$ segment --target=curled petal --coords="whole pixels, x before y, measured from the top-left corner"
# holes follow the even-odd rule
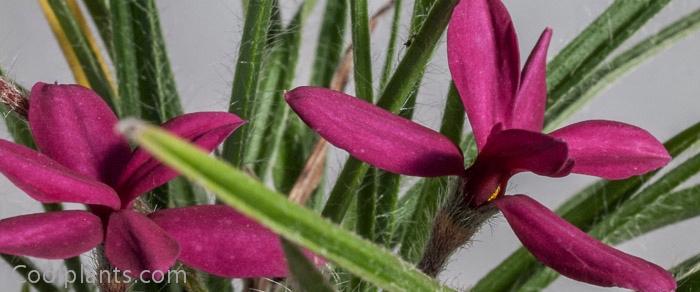
[[[113,129],[117,122],[117,118],[104,101],[94,92],[89,89],[76,85],[52,85],[39,82],[33,86],[30,97],[29,124],[39,149],[45,154],[65,166],[91,178],[96,179],[111,185],[116,177],[121,171],[131,155],[131,151],[127,142],[115,133]]]
[[[239,278],[260,277],[285,277],[287,273],[286,262],[278,236],[257,223],[243,216],[227,206],[217,205],[209,205],[180,208],[167,209],[151,214],[151,218],[178,242],[181,248],[181,254],[179,260],[188,265],[203,271],[223,277]]]
[[[182,138],[188,140],[206,151],[212,151],[236,129],[245,123],[236,115],[224,112],[199,112],[182,115],[174,118],[161,125],[163,128]],[[162,164],[145,151],[139,148],[135,152],[118,181],[118,187],[124,204],[128,205],[134,198],[163,184],[176,177],[177,173]]]
[[[90,250],[102,242],[103,236],[101,221],[97,216],[85,211],[62,211],[58,212],[41,213],[14,217],[0,220],[0,253],[22,256],[29,256],[50,259],[64,259],[79,255]]]
[[[572,172],[591,175],[609,179],[624,179],[636,175],[640,175],[659,168],[667,164],[671,158],[661,142],[646,131],[638,127],[619,122],[600,120],[591,120],[573,124],[552,132],[551,135],[563,140],[568,144],[570,157],[574,160],[574,166]]]
[[[552,36],[552,29],[545,29],[532,52],[523,70],[521,82],[516,97],[513,101],[510,113],[506,118],[510,120],[508,128],[515,128],[541,132],[543,127],[545,107],[547,96],[546,73],[547,50]]]
[[[661,267],[637,257],[621,252],[598,241],[561,218],[528,196],[518,195],[504,197],[495,201],[496,205],[502,212],[517,236],[526,248],[540,261],[563,275],[576,280],[600,286],[614,286],[631,289],[638,291],[674,291],[676,284],[672,276]]]
[[[471,0],[469,1],[460,1],[454,10],[449,25],[447,35],[447,42],[448,64],[455,84],[459,92],[466,110],[479,149],[483,148],[489,133],[494,125],[505,122],[505,117],[515,95],[518,86],[520,73],[519,52],[515,30],[508,12],[500,0]]]
[[[85,176],[63,166],[45,155],[32,150],[24,146],[0,139],[0,170],[7,178],[33,198],[42,203],[56,203],[67,202],[106,206],[115,209],[120,208],[120,199],[112,188],[89,177]]]
[[[154,279],[159,280],[175,262],[180,252],[177,242],[173,239],[162,229],[146,216],[130,210],[124,210],[114,213],[110,216],[105,239],[105,253],[110,263],[122,271],[127,272],[132,276],[137,276],[143,272],[148,272]]]
[[[429,177],[451,175],[461,175],[463,171],[463,160],[461,152],[448,138],[430,129],[398,116],[376,106],[354,97],[324,88],[308,87],[299,87],[286,93],[285,98],[294,111],[312,128],[320,135],[334,145],[349,152],[353,156],[376,167],[392,172],[407,175]]]
[[[571,165],[569,160],[567,146],[564,142],[560,140],[542,133],[518,129],[508,129],[500,131],[494,130],[490,136],[488,141],[479,155],[477,162],[492,165],[497,165],[510,174],[525,171],[530,171],[539,175],[550,176],[560,176],[568,174],[564,170]]]

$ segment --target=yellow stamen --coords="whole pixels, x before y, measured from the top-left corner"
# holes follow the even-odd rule
[[[501,187],[502,186],[498,185],[494,192],[491,194],[487,200],[489,202],[493,201],[494,200],[498,197],[499,193],[500,193]]]

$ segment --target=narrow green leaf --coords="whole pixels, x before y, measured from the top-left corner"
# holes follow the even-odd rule
[[[584,78],[612,53],[618,47],[645,24],[651,18],[670,2],[670,0],[641,0],[637,1],[617,0],[612,4],[558,54],[547,66],[548,76],[547,80],[548,90],[548,107],[559,101],[559,97]]]
[[[356,233],[366,239],[371,240],[375,238],[375,222],[377,215],[377,188],[379,187],[376,174],[378,169],[372,168],[367,171],[359,190],[357,192],[357,206],[356,210],[357,214],[356,229]]]
[[[120,113],[125,116],[141,117],[141,102],[139,94],[139,73],[136,55],[136,48],[137,44],[135,40],[132,26],[131,1],[121,0],[110,0],[112,32],[113,37],[111,41],[113,49],[112,58],[115,68],[118,86],[118,95],[121,101],[120,106],[121,106]]]
[[[77,278],[81,279],[83,274],[83,270],[80,258],[80,256],[76,256],[76,257],[65,259],[64,262],[68,270],[74,272]],[[76,292],[91,292],[89,284],[79,280],[74,282],[70,284]]]
[[[681,292],[689,292],[698,291],[700,288],[700,254],[688,259],[677,265],[670,270],[673,274],[677,282],[678,286],[676,291]]]
[[[696,10],[667,26],[657,33],[641,41],[631,48],[622,53],[609,62],[601,66],[586,77],[557,97],[557,101],[551,104],[545,115],[546,131],[552,130],[558,125],[571,116],[574,112],[599,93],[608,87],[620,77],[674,44],[696,31],[700,26],[700,10]]]
[[[174,117],[183,113],[173,73],[167,53],[159,18],[158,10],[154,0],[131,0],[132,27],[136,52],[136,58],[138,63],[139,85],[143,118],[156,123],[162,123]]]
[[[266,37],[271,16],[273,0],[262,0],[258,1],[251,1],[246,12],[246,17],[239,49],[232,89],[229,108],[229,112],[235,113],[244,119],[251,119],[250,114],[253,109],[254,100],[257,93],[258,80],[266,41]],[[248,135],[249,128],[245,126],[234,133],[225,143],[224,146],[223,157],[237,166],[241,164],[244,153],[243,146],[246,142]]]
[[[281,240],[282,246],[286,256],[289,270],[293,279],[299,287],[298,291],[319,292],[330,292],[335,291],[321,273],[298,248],[288,241],[283,239]]]
[[[52,10],[72,47],[91,88],[99,94],[109,105],[115,112],[119,113],[120,108],[118,100],[115,96],[108,77],[101,66],[96,54],[92,49],[77,20],[70,10],[66,1],[58,0],[47,0],[49,5]]]
[[[590,230],[594,223],[598,222],[636,192],[642,185],[652,177],[654,173],[619,181],[598,181],[588,186],[568,200],[557,209],[557,213],[574,225],[585,231]],[[526,249],[520,248],[492,270],[473,287],[473,291],[505,291],[512,288],[520,278],[520,283],[524,282],[542,267]],[[667,141],[664,145],[672,157],[676,157],[700,140],[700,121]]]
[[[395,257],[389,252],[320,217],[312,211],[288,201],[284,196],[268,189],[261,183],[222,161],[214,159],[196,147],[158,128],[134,123],[133,129],[122,123],[122,128],[143,147],[158,159],[217,194],[222,201],[233,206],[242,213],[252,218],[291,241],[305,247],[379,287],[392,291],[430,291],[449,290]]]
[[[39,271],[38,267],[28,259],[24,257],[15,256],[0,254],[4,261],[6,261],[9,265],[13,267],[13,270],[20,274],[23,278],[28,280],[30,275],[28,274],[34,271]],[[53,284],[48,282],[44,281],[43,277],[39,277],[39,280],[35,283],[32,281],[28,281],[37,291],[44,292],[57,292],[61,290]],[[35,275],[30,279],[35,280]]]
[[[381,77],[379,89],[383,90],[393,70],[396,47],[400,25],[401,20],[401,16],[402,6],[403,0],[394,0],[393,15],[390,33],[387,47],[386,54]]]
[[[329,87],[331,80],[340,60],[344,44],[343,42],[345,33],[348,10],[346,1],[341,0],[335,1],[327,1],[315,52],[315,56],[310,84],[316,86]]]
[[[109,1],[111,0],[83,0],[82,2],[87,9],[109,54],[111,57],[112,51],[112,32],[111,15]]]
[[[367,0],[348,0],[350,4],[352,31],[352,35],[354,71],[355,89],[356,96],[369,102],[373,102],[372,71],[372,66],[370,38],[369,21],[367,4]]]

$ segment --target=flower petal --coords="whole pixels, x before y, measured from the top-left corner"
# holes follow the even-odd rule
[[[77,85],[52,85],[39,82],[33,86],[30,97],[29,124],[38,147],[42,152],[63,165],[78,172],[111,185],[123,168],[131,153],[129,146],[125,140],[115,133],[114,128],[117,122],[117,118],[104,101],[91,90]]]
[[[545,134],[519,129],[508,129],[500,131],[494,130],[477,159],[477,163],[482,163],[488,165],[497,165],[507,172],[511,175],[523,171],[530,171],[539,175],[550,176],[561,176],[569,173],[561,173],[570,163],[568,156],[567,144],[562,141]]]
[[[548,209],[531,198],[524,195],[504,196],[504,197],[495,201],[496,206],[500,209],[516,234],[525,247],[544,264],[569,278],[601,286],[614,286],[631,289],[638,291],[674,291],[676,284],[672,276],[661,267],[637,257],[624,253],[600,242],[559,217]]]
[[[97,216],[85,211],[62,211],[58,212],[42,213],[19,216],[0,220],[0,253],[22,256],[28,256],[51,259],[64,259],[79,255],[90,250],[102,242],[103,234],[101,221]]]
[[[182,138],[186,139],[207,151],[212,151],[236,129],[245,123],[236,115],[224,112],[197,112],[183,115],[173,118],[162,125],[163,128]],[[122,197],[125,206],[131,203],[134,198],[163,184],[176,177],[178,173],[165,166],[145,151],[139,148],[134,153],[118,181],[117,188]]]
[[[661,142],[646,131],[638,127],[614,121],[596,120],[591,120],[573,124],[552,132],[550,135],[564,140],[568,144],[570,157],[574,160],[574,166],[572,172],[596,176],[608,179],[624,179],[636,175],[640,175],[659,168],[667,164],[671,158]]]
[[[311,87],[299,87],[286,93],[285,98],[294,111],[312,128],[320,135],[334,145],[347,151],[356,158],[382,169],[392,172],[407,175],[429,177],[451,175],[461,175],[463,171],[463,159],[460,149],[446,137],[432,130],[359,99],[339,92],[323,88]]]
[[[130,210],[123,210],[114,213],[110,216],[105,239],[105,253],[111,264],[124,272],[129,272],[132,276],[140,274],[146,270],[154,279],[159,280],[175,262],[180,252],[177,242],[162,229],[146,216]]]
[[[479,149],[483,147],[493,126],[504,121],[507,111],[510,107],[518,86],[520,70],[518,45],[514,27],[508,11],[500,0],[472,0],[470,1],[460,1],[454,10],[449,25],[447,35],[447,43],[448,63],[453,79],[462,99]]]
[[[521,83],[509,114],[506,118],[509,119],[509,123],[508,128],[524,129],[538,132],[542,131],[544,119],[544,115],[547,96],[546,73],[547,50],[552,36],[552,29],[545,29],[532,52],[523,70]]]
[[[120,208],[120,199],[112,188],[93,179],[85,176],[65,167],[46,156],[21,145],[15,144],[0,138],[0,170],[8,179],[34,199],[43,203],[56,203],[67,202],[106,206],[115,209]]]
[[[149,215],[152,220],[171,235],[179,244],[181,248],[181,254],[179,260],[188,265],[203,271],[220,276],[234,278],[267,277],[285,277],[287,273],[287,267],[285,257],[280,244],[278,236],[254,221],[245,217],[227,206],[217,205],[207,205],[181,208],[165,209]]]

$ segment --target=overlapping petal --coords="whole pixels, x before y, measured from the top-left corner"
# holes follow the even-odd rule
[[[123,271],[128,272],[133,276],[137,276],[146,270],[153,277],[158,281],[175,262],[180,253],[179,247],[176,241],[154,222],[144,215],[130,210],[123,210],[114,213],[110,216],[105,239],[105,253],[111,264]]]
[[[39,82],[33,86],[30,98],[29,123],[35,140],[40,150],[45,154],[63,165],[80,173],[111,185],[130,157],[131,151],[126,141],[113,130],[117,122],[117,118],[104,101],[91,90],[77,85],[52,85]]]
[[[48,157],[24,146],[0,139],[0,170],[8,179],[34,199],[43,203],[56,203],[67,202],[107,206],[114,209],[120,208],[120,201],[115,191],[110,187],[93,179],[65,167]]]
[[[574,161],[574,166],[572,172],[597,176],[608,179],[623,179],[633,176],[643,174],[661,167],[667,164],[671,158],[661,142],[643,129],[620,122],[601,120],[591,120],[573,124],[552,132],[550,135],[566,141],[569,148],[569,155]]]
[[[163,128],[180,137],[185,139],[207,151],[212,151],[236,129],[245,123],[236,115],[224,112],[198,112],[179,116],[163,124]],[[176,177],[177,173],[162,164],[145,151],[137,148],[118,181],[117,186],[125,206],[129,204],[134,198],[163,184]]]
[[[454,9],[447,32],[447,44],[448,62],[452,77],[462,99],[479,149],[483,147],[492,128],[496,124],[505,122],[505,117],[518,88],[520,71],[518,43],[510,15],[500,0],[471,0],[469,1],[460,1]]]
[[[552,36],[552,32],[549,28],[544,30],[530,56],[523,70],[519,87],[517,94],[507,115],[508,123],[507,128],[513,128],[524,129],[538,132],[542,131],[547,97],[546,72],[547,50]]]
[[[227,206],[215,205],[168,209],[159,211],[150,215],[152,219],[178,242],[181,248],[180,260],[187,265],[218,276],[237,278],[260,277],[283,277],[287,275],[287,266],[278,236],[268,230],[259,224],[243,216]]]
[[[399,174],[428,177],[451,175],[461,175],[463,171],[463,159],[460,149],[446,137],[430,129],[398,116],[357,98],[329,89],[313,87],[299,87],[286,93],[285,98],[294,111],[312,128],[324,138],[334,145],[347,151],[356,158],[382,169]]]
[[[490,135],[487,143],[479,154],[477,163],[481,163],[497,165],[510,174],[512,174],[523,171],[529,171],[539,175],[550,176],[560,176],[568,174],[565,170],[570,166],[567,144],[560,140],[545,134],[519,129],[508,129],[500,131],[496,130]]]
[[[543,263],[565,276],[577,280],[601,286],[616,286],[641,291],[674,291],[676,284],[672,276],[662,268],[640,258],[619,251],[600,242],[559,217],[555,214],[531,198],[523,195],[505,196],[495,201],[496,205],[502,212],[516,234],[526,248]]]
[[[63,211],[57,212],[43,213],[19,216],[0,220],[0,253],[21,256],[28,256],[52,259],[63,259],[73,257],[88,251],[102,242],[103,236],[101,221],[97,216],[85,211]]]

